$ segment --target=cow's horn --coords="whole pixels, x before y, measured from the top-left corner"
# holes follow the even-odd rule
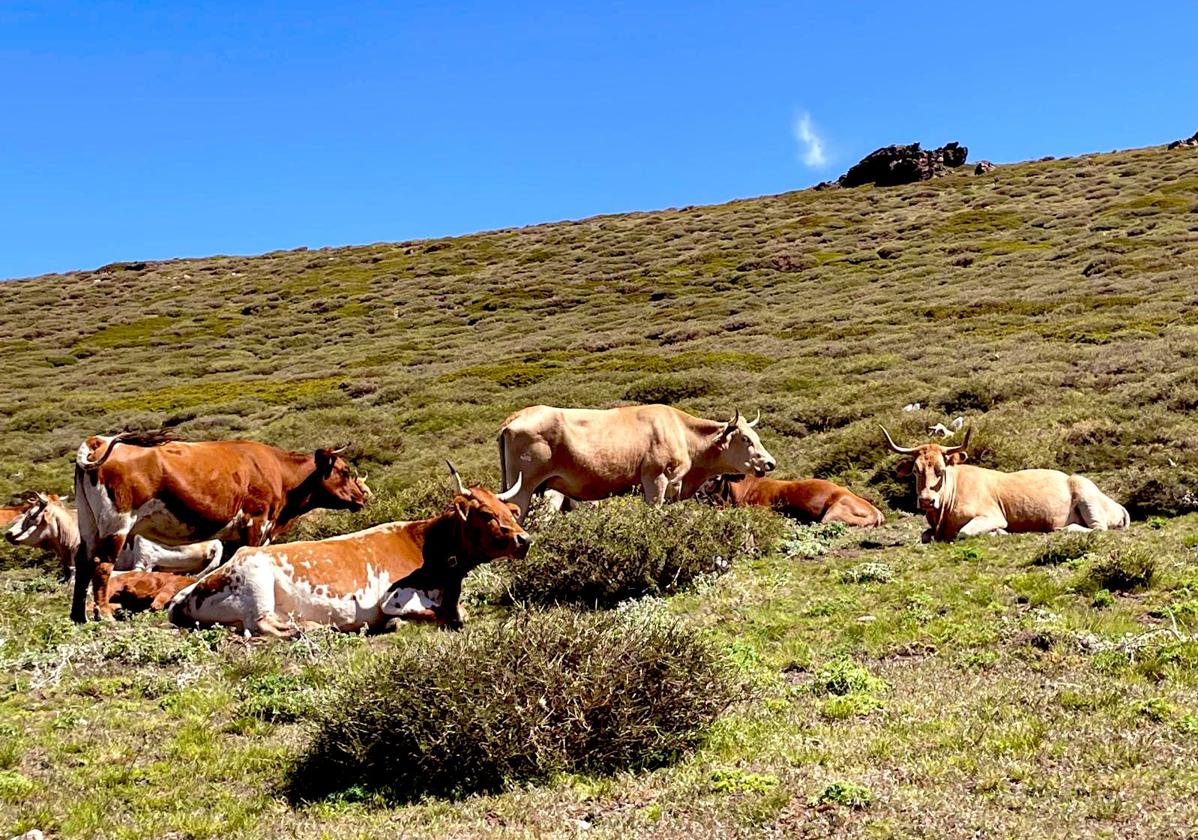
[[[965,450],[969,444],[972,431],[972,426],[966,430],[964,439],[962,443],[955,446],[944,448],[944,454],[951,454]]]
[[[459,494],[467,497],[471,495],[470,491],[464,484],[458,472],[452,463],[447,460],[446,462],[451,475],[456,483],[457,491]]]
[[[884,426],[879,426],[883,433],[890,449],[895,452],[904,455],[914,454],[918,449],[919,447],[907,448],[896,445]]]
[[[519,472],[517,480],[513,486],[507,490],[497,495],[498,499],[503,502],[507,502],[516,496],[522,485],[522,472]]]
[[[740,417],[739,408],[735,408],[733,418],[729,421],[728,426],[730,427],[734,427],[738,424]]]
[[[759,422],[761,418],[761,413],[759,408],[755,420],[747,424],[749,428],[755,428]]]
[[[346,443],[340,447],[332,449],[331,453],[335,455],[339,455],[349,449],[350,444]]]

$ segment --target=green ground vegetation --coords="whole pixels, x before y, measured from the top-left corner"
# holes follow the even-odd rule
[[[449,456],[471,481],[496,482],[495,432],[509,412],[533,403],[602,406],[661,398],[708,417],[762,410],[761,433],[785,476],[825,476],[848,484],[886,509],[889,524],[876,532],[796,527],[666,596],[661,609],[715,646],[746,689],[694,747],[670,765],[598,772],[570,768],[481,795],[400,803],[362,786],[303,804],[289,798],[284,782],[311,741],[341,676],[429,644],[426,626],[373,638],[319,634],[290,643],[251,644],[219,631],[176,633],[155,616],[74,628],[66,619],[68,596],[34,555],[5,546],[0,552],[0,837],[37,827],[54,836],[90,838],[565,836],[1160,837],[1198,822],[1198,426],[1198,184],[1195,152],[1156,148],[1008,166],[904,187],[796,192],[720,205],[605,217],[441,240],[116,266],[0,284],[0,497],[27,489],[70,491],[70,456],[86,434],[166,425],[185,438],[250,437],[297,449],[348,442],[379,496],[364,513],[318,516],[295,533],[316,536],[435,509],[449,497],[441,462]],[[973,462],[998,468],[1051,467],[1085,472],[1136,516],[1130,531],[1091,538],[1015,536],[927,546],[876,424],[908,442],[960,413],[974,426]],[[466,633],[491,633],[513,617],[504,563],[471,574]]]

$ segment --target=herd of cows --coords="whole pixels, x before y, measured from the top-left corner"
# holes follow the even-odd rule
[[[21,506],[0,509],[8,542],[51,550],[61,561],[64,580],[74,573],[70,618],[83,623],[89,586],[96,619],[113,619],[114,609],[165,609],[172,623],[183,627],[226,626],[251,635],[293,636],[318,625],[349,631],[383,629],[396,620],[427,621],[451,628],[462,626],[461,588],[468,571],[489,560],[526,555],[533,539],[522,526],[534,496],[542,493],[559,509],[597,501],[639,486],[650,505],[699,496],[718,504],[767,506],[801,520],[869,527],[883,524],[883,514],[867,500],[826,480],[780,481],[764,477],[777,466],[753,427],[737,411],[729,421],[706,420],[662,404],[598,410],[531,406],[508,417],[498,435],[501,492],[464,484],[450,463],[454,498],[442,514],[426,520],[388,523],[325,540],[272,544],[298,517],[317,509],[360,510],[372,494],[334,448],[295,453],[251,441],[182,442],[158,433],[131,432],[87,438],[75,457],[75,511],[57,496],[30,492]],[[966,464],[969,432],[960,445],[898,446],[883,427],[884,444],[900,455],[899,474],[915,476],[918,502],[928,521],[924,542],[991,533],[1122,528],[1129,524],[1128,512],[1084,477],[1047,469],[1003,473]]]

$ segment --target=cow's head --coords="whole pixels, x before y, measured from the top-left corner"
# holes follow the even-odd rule
[[[939,509],[941,505],[941,494],[948,468],[966,461],[968,456],[965,450],[968,446],[971,430],[967,430],[963,443],[957,446],[945,447],[935,443],[929,443],[914,447],[903,447],[896,445],[887,430],[881,427],[890,450],[906,457],[898,465],[898,475],[905,476],[914,473],[916,480],[917,498],[920,509],[926,512]]]
[[[760,412],[754,421],[746,422],[737,409],[733,417],[719,432],[715,442],[719,455],[718,461],[724,472],[742,474],[752,472],[760,478],[776,467],[776,461],[764,447],[754,428],[760,420]]]
[[[32,492],[27,495],[27,508],[11,524],[5,533],[5,539],[12,544],[24,546],[41,547],[55,536],[55,521],[56,509],[65,509],[62,500],[57,495],[47,495],[36,492]]]
[[[364,479],[354,476],[348,464],[340,455],[348,446],[344,446],[337,449],[326,448],[316,450],[314,457],[316,470],[314,475],[319,483],[317,506],[334,509],[360,510],[366,503],[371,494]]]
[[[702,484],[694,495],[696,499],[718,506],[723,506],[733,502],[733,483],[743,480],[744,476],[739,474],[715,475]]]
[[[461,521],[462,553],[475,564],[505,557],[524,558],[533,539],[516,520],[521,512],[519,507],[509,501],[518,493],[522,484],[522,473],[512,488],[501,494],[496,494],[481,486],[466,487],[452,464],[448,465],[455,484],[454,512]]]

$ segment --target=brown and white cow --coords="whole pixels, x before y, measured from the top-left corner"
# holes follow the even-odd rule
[[[951,541],[957,537],[1014,532],[1085,531],[1124,528],[1131,522],[1127,510],[1101,492],[1092,481],[1078,474],[1068,475],[1058,470],[1032,469],[1006,473],[965,464],[971,429],[967,431],[962,444],[948,447],[933,443],[912,447],[899,447],[882,427],[889,449],[906,457],[899,465],[900,476],[915,473],[919,506],[926,516],[929,526],[922,536],[923,541]]]
[[[113,572],[110,577],[107,591],[110,604],[128,611],[162,610],[179,591],[192,584],[198,579],[194,576],[174,574],[167,572],[139,571]]]
[[[77,451],[75,481],[80,537],[71,619],[82,623],[89,581],[92,585],[97,617],[111,620],[106,581],[127,538],[140,535],[167,546],[216,539],[255,546],[267,544],[299,516],[316,508],[360,510],[368,498],[368,488],[353,476],[336,449],[319,449],[312,453],[288,452],[262,443],[247,441],[179,442],[157,433],[122,433],[112,437],[89,437]]]
[[[31,496],[32,501],[24,513],[13,522],[5,533],[5,538],[12,544],[45,550],[55,555],[59,562],[62,581],[69,579],[80,542],[76,511],[68,507],[59,496],[33,492]],[[171,547],[163,546],[142,537],[135,537],[126,540],[113,568],[119,571],[207,572],[219,565],[223,554],[223,544],[218,540]]]
[[[776,464],[753,428],[759,420],[746,422],[737,410],[728,422],[701,419],[667,405],[642,405],[600,410],[533,406],[515,413],[506,420],[498,436],[501,476],[505,489],[521,474],[524,486],[513,499],[524,515],[533,494],[553,490],[575,501],[597,501],[640,485],[647,503],[660,504],[667,499],[689,498],[712,476],[728,473],[754,473],[760,476],[774,469]]]
[[[455,630],[464,622],[459,601],[463,581],[468,572],[482,563],[508,556],[524,557],[532,540],[515,519],[518,509],[507,500],[520,492],[520,480],[508,493],[497,495],[480,486],[465,487],[453,466],[449,466],[457,487],[451,506],[439,516],[419,521],[386,523],[369,529],[319,541],[287,543],[258,548],[243,548],[225,565],[180,594],[169,607],[170,621],[181,626],[227,625],[251,635],[294,635],[308,627],[325,626],[348,631],[381,629],[391,618],[432,621]]]
[[[766,507],[805,523],[827,523],[838,522],[857,527],[876,527],[884,524],[884,515],[869,501],[829,481],[819,479],[797,480],[782,480],[739,475],[724,475],[708,480],[699,493],[719,503],[737,506],[759,506]]]

